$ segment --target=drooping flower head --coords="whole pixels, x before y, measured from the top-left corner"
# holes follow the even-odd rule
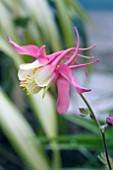
[[[44,93],[43,96],[44,96],[48,88],[55,82],[57,86],[58,92],[58,98],[56,104],[57,109],[60,114],[61,114],[65,113],[68,109],[70,103],[69,90],[69,83],[73,86],[77,93],[89,92],[90,90],[79,85],[75,78],[73,77],[72,73],[72,69],[79,68],[83,68],[85,72],[86,73],[87,73],[84,67],[90,65],[97,63],[100,60],[96,60],[96,61],[83,64],[81,64],[77,61],[77,57],[88,58],[86,59],[90,59],[94,58],[90,56],[85,56],[81,54],[79,54],[79,51],[83,51],[92,49],[95,45],[91,46],[87,48],[80,48],[80,39],[78,31],[76,27],[74,27],[77,37],[77,43],[76,47],[73,47],[65,50],[59,51],[49,55],[46,55],[45,48],[44,44],[41,48],[34,45],[22,46],[18,45],[9,38],[7,39],[18,54],[27,54],[37,59],[32,63],[24,64],[20,65],[20,69],[19,70],[18,75],[20,82],[20,86],[26,89],[28,94],[34,94],[38,93],[41,89],[44,89]],[[62,62],[65,58],[65,63],[64,61],[62,65]]]

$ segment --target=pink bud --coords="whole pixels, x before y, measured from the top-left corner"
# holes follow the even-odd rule
[[[113,116],[111,116],[110,115],[106,118],[106,122],[109,126],[113,126]]]

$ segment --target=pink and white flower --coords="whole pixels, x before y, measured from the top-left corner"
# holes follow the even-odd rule
[[[45,48],[44,44],[41,48],[40,48],[34,45],[22,46],[18,45],[9,38],[7,39],[18,54],[24,54],[29,55],[37,59],[32,63],[24,64],[20,65],[20,69],[19,70],[18,75],[20,82],[20,86],[24,87],[27,90],[28,94],[34,94],[38,93],[41,89],[44,89],[44,95],[49,87],[50,87],[55,81],[57,86],[58,92],[58,98],[56,104],[57,109],[60,114],[61,114],[65,113],[68,109],[70,103],[69,90],[69,83],[73,86],[77,93],[89,92],[90,90],[79,85],[75,78],[73,77],[72,73],[72,69],[79,68],[83,68],[86,66],[94,64],[100,61],[96,59],[96,61],[83,64],[81,64],[77,61],[77,57],[79,57],[91,59],[94,57],[90,56],[85,56],[81,54],[79,54],[79,51],[89,50],[96,46],[94,44],[93,46],[86,48],[80,48],[80,39],[78,31],[76,27],[74,27],[75,32],[76,30],[77,40],[77,46],[66,50],[59,51],[49,55],[46,55]],[[62,63],[61,61],[64,60],[65,58],[65,62]]]

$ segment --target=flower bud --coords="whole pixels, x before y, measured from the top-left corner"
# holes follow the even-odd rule
[[[89,113],[89,109],[81,108],[79,108],[80,114],[81,117],[85,117],[89,115],[90,111]]]
[[[113,126],[113,116],[108,115],[110,116],[106,117],[106,122],[109,126]]]

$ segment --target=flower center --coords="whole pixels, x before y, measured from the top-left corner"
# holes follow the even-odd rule
[[[38,93],[41,89],[40,86],[39,88],[34,79],[34,77],[28,76],[24,81],[23,79],[20,83],[20,86],[23,87],[23,90],[26,90],[28,95],[30,94],[34,94]]]
[[[32,71],[34,75],[35,75],[38,69],[38,67],[37,67],[32,70]]]

